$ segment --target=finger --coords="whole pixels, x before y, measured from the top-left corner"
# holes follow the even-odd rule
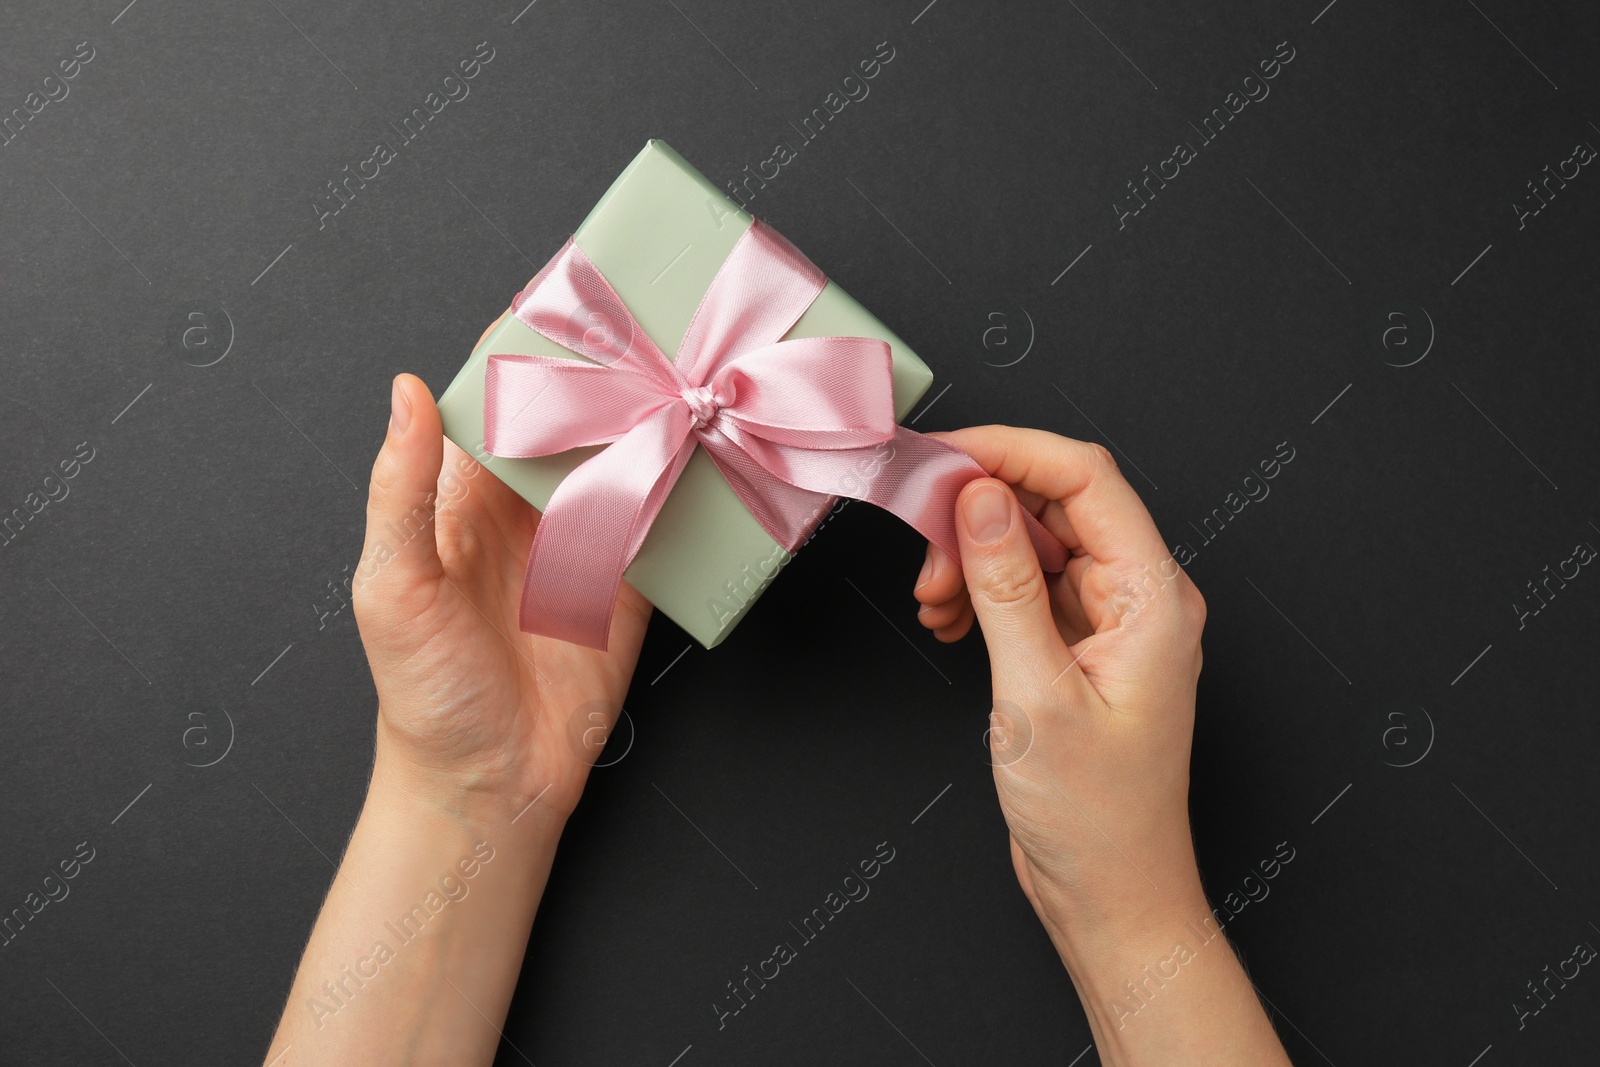
[[[929,543],[925,562],[914,587],[914,597],[923,605],[935,605],[947,602],[961,595],[964,589],[960,563],[952,559],[936,546]]]
[[[438,479],[436,501],[436,525],[440,557],[448,573],[471,579],[475,571],[486,581],[491,578],[487,561],[498,565],[504,555],[518,557],[517,563],[524,566],[538,513],[528,502],[447,437],[444,443],[443,465]],[[497,568],[492,579],[498,581]]]
[[[1047,575],[1046,580],[1057,620],[1065,642],[1069,646],[1097,631],[1082,597],[1081,586],[1084,571],[1088,565],[1092,565],[1092,557],[1078,556],[1069,560],[1067,569],[1059,575]]]
[[[1096,564],[1092,556],[1084,555],[1073,557],[1060,577],[1058,587],[1058,599],[1064,601],[1069,600],[1075,604],[1077,614],[1086,624],[1088,632],[1095,632],[1101,605],[1093,595],[1092,580],[1089,573]],[[1089,590],[1085,589],[1085,582],[1090,582]]]
[[[989,477],[971,481],[957,497],[957,530],[962,566],[976,617],[983,630],[997,684],[1002,676],[1026,678],[1047,670],[1063,658],[1066,649],[1055,626],[1047,587],[1017,500],[1007,485]]]
[[[1044,510],[1050,503],[1052,499],[1017,485],[1013,485],[1012,489],[1022,507],[1036,517],[1040,519]]]
[[[1047,531],[1070,550],[1079,550],[1082,546],[1071,526],[1059,501],[1014,483],[1010,483],[1013,491],[1022,507],[1033,515]],[[954,446],[956,442],[948,440],[952,437],[953,431],[930,431],[925,436],[945,439]]]
[[[473,506],[492,513],[504,510],[513,510],[523,499],[500,479],[489,472],[479,459],[466,451],[453,441],[445,438],[443,461],[438,480],[438,503],[440,508]]]
[[[961,611],[953,623],[934,631],[934,636],[940,641],[946,643],[952,643],[961,639],[970,631],[974,618],[974,611],[970,602],[964,602]]]
[[[1070,439],[1043,431],[1003,426],[983,426],[944,433],[943,440],[972,456],[993,477],[1059,502],[1074,540],[1063,539],[1070,549],[1080,547],[1100,561],[1155,565],[1170,555],[1141,499],[1120,473],[1110,453],[1102,446]]]
[[[917,617],[920,624],[930,630],[937,631],[951,625],[971,603],[966,597],[958,597],[940,604],[924,605],[919,609]]]
[[[436,492],[443,454],[441,420],[428,387],[417,377],[404,373],[394,380],[391,392],[391,416],[388,433],[373,467],[368,498],[366,536],[361,569],[363,585],[379,584],[386,599],[398,598],[425,586],[441,574],[434,527]]]
[[[439,477],[439,502],[442,510],[459,505],[477,515],[487,515],[501,528],[512,531],[520,528],[522,510],[527,507],[526,501],[500,479],[488,473],[480,461],[488,456],[481,440],[474,448],[474,453],[469,454],[455,442],[447,439],[445,443],[444,463]],[[475,351],[505,317],[505,312],[487,327],[474,347]]]

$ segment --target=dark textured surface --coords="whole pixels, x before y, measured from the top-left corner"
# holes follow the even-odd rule
[[[375,701],[351,615],[330,593],[358,556],[366,471],[384,431],[389,377],[408,369],[442,389],[477,337],[649,136],[664,138],[719,183],[756,164],[885,40],[895,58],[750,204],[913,345],[939,375],[919,430],[1004,420],[1109,443],[1210,603],[1192,800],[1203,867],[1219,901],[1286,840],[1296,859],[1229,925],[1297,1063],[1584,1064],[1600,1038],[1600,977],[1585,971],[1518,1028],[1526,983],[1600,935],[1595,758],[1600,579],[1584,569],[1535,614],[1527,585],[1600,536],[1596,473],[1595,250],[1600,174],[1587,165],[1536,216],[1527,183],[1599,139],[1592,7],[1530,0],[1220,4],[730,3],[345,5],[72,0],[8,5],[0,20],[0,115],[20,107],[82,40],[94,56],[0,151],[3,365],[0,506],[28,510],[30,493],[71,491],[13,526],[0,550],[6,728],[0,905],[10,910],[85,841],[94,858],[0,953],[0,1059],[7,1063],[244,1063],[260,1057],[366,783]],[[915,626],[909,593],[922,548],[889,517],[851,506],[802,554],[728,643],[709,654],[657,619],[627,708],[637,736],[624,759],[597,773],[564,842],[505,1033],[535,1064],[1068,1063],[1090,1040],[1071,988],[1013,880],[982,743],[988,697],[981,643],[942,649]],[[721,1032],[711,1004],[882,840],[897,853],[873,887]],[[484,41],[494,59],[322,229],[311,203]],[[1210,145],[1190,130],[1283,43],[1295,56]],[[1183,138],[1198,156],[1119,229],[1119,198]],[[1271,488],[1205,541],[1202,520],[1262,484]],[[1282,446],[1295,456],[1269,484],[1243,480]],[[67,482],[44,480],[81,445],[93,457]],[[198,311],[211,344],[180,329]]]

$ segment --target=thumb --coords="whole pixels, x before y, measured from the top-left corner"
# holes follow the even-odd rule
[[[415,375],[403,374],[393,380],[388,434],[373,466],[368,498],[365,546],[357,580],[373,602],[396,603],[421,590],[442,573],[436,545],[434,524],[437,482],[443,459],[443,443],[440,417],[428,387]]]
[[[1049,593],[1017,501],[1007,484],[989,477],[970,482],[957,498],[957,533],[963,571],[977,619],[983,631],[997,685],[1002,674],[1020,680],[1044,676],[1064,657],[1065,649],[1052,617]]]

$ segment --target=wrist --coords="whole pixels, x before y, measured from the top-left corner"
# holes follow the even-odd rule
[[[546,802],[542,791],[475,768],[443,768],[411,758],[405,745],[388,736],[380,718],[374,766],[363,814],[382,813],[412,823],[471,835],[547,839],[552,849],[564,828],[565,814]]]
[[[1054,939],[1088,1018],[1101,1062],[1108,1067],[1161,1063],[1222,1063],[1268,1067],[1289,1066],[1250,980],[1201,891],[1196,890],[1156,907],[1091,924],[1079,923],[1068,936]]]
[[[1134,894],[1098,905],[1075,901],[1069,906],[1040,907],[1041,916],[1085,1008],[1104,1056],[1111,1051],[1134,1016],[1159,1000],[1173,1002],[1175,983],[1180,1000],[1184,974],[1236,967],[1233,952],[1196,878],[1192,885],[1171,892]],[[1204,979],[1189,979],[1191,988],[1204,983]]]
[[[1210,932],[1206,922],[1213,919],[1188,840],[1157,849],[1140,849],[1142,864],[1135,868],[1132,861],[1103,863],[1067,881],[1039,871],[1030,879],[1034,906],[1057,952],[1082,992],[1085,985],[1118,986],[1129,978],[1123,971],[1139,972],[1149,955],[1154,961],[1172,949],[1175,936],[1201,937]],[[1189,933],[1190,925],[1200,928],[1201,934]],[[1150,862],[1157,855],[1166,862]]]
[[[1189,877],[1164,876],[1160,889],[1142,881],[1136,886],[1125,885],[1114,891],[1099,889],[1091,895],[1045,887],[1039,892],[1036,907],[1056,949],[1070,971],[1099,971],[1112,964],[1124,964],[1130,952],[1135,955],[1190,924],[1205,930],[1207,921],[1216,926],[1197,873]]]

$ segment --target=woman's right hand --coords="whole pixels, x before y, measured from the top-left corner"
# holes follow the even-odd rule
[[[1205,607],[1199,592],[1168,551],[1148,512],[1105,448],[1034,430],[989,425],[938,435],[974,458],[992,476],[967,485],[957,499],[959,562],[932,546],[915,590],[921,622],[945,641],[958,640],[977,618],[989,650],[994,696],[990,736],[995,780],[1018,879],[1070,971],[1091,1020],[1103,1063],[1288,1063],[1206,902],[1196,865],[1188,815],[1189,764]],[[1068,566],[1058,575],[1042,574],[1019,509],[1027,507],[1070,551]],[[1238,1027],[1206,1036],[1236,1011]]]

